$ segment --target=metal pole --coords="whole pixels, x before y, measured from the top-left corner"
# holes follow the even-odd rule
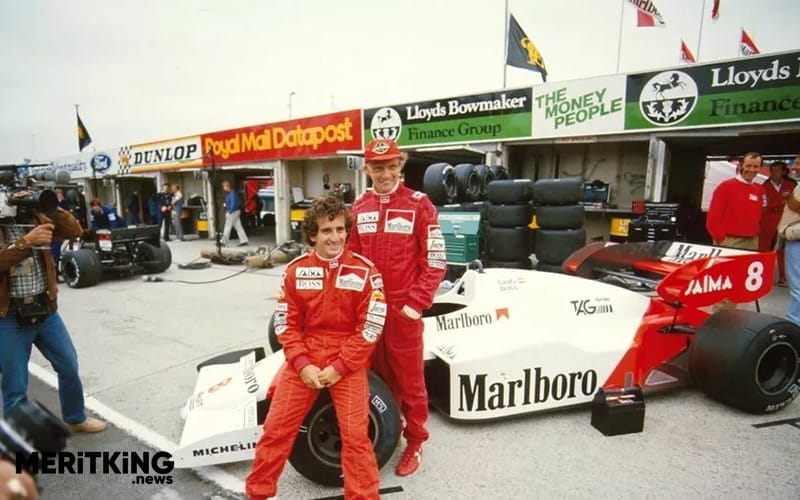
[[[293,118],[292,117],[292,99],[295,94],[295,93],[293,90],[289,95],[289,119]]]
[[[507,69],[508,47],[509,25],[510,21],[509,14],[508,0],[505,0],[504,23],[504,37],[503,41],[504,47],[503,70],[503,88],[505,89],[507,86]]]
[[[703,30],[704,20],[706,10],[706,0],[703,0],[701,13],[699,33],[697,49],[695,58],[695,62],[700,62],[700,57],[701,43],[703,34]]]
[[[617,57],[616,72],[619,73],[620,71],[621,52],[622,46],[623,20],[624,14],[624,10],[625,0],[621,0],[620,19],[619,25],[620,25],[618,40],[618,52]]]

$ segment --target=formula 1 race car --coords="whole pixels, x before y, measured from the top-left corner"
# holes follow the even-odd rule
[[[711,398],[746,412],[770,413],[788,406],[800,393],[800,327],[781,318],[749,311],[728,310],[713,314],[703,309],[724,300],[736,303],[753,302],[771,291],[776,255],[665,241],[621,245],[594,243],[576,252],[562,266],[567,274],[511,269],[470,269],[447,291],[436,296],[433,306],[424,314],[426,378],[431,405],[455,420],[486,420],[590,403],[599,390],[639,387],[645,394],[695,383]],[[181,411],[186,420],[179,449],[172,453],[177,467],[187,467],[251,459],[269,406],[270,385],[286,360],[281,352],[266,356],[261,348],[225,354],[201,363],[195,390]],[[331,400],[324,390],[301,427],[290,461],[303,476],[322,484],[341,485],[338,430]],[[376,375],[370,374],[370,432],[380,467],[392,456],[400,434],[399,412],[388,388]]]

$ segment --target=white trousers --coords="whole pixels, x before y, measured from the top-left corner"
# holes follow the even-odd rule
[[[227,246],[230,237],[231,229],[236,228],[240,243],[248,243],[248,238],[242,225],[240,218],[241,214],[240,210],[235,211],[230,213],[226,213],[226,218],[223,233],[223,243]]]

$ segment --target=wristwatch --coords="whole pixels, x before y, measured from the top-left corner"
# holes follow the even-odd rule
[[[25,250],[27,247],[27,245],[23,239],[18,239],[20,240],[17,240],[9,246],[9,249],[16,250]]]

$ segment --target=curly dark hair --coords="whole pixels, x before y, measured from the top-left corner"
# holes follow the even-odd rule
[[[334,195],[325,195],[327,196],[317,197],[313,200],[310,208],[306,210],[304,217],[302,229],[303,229],[304,240],[307,245],[314,245],[310,238],[316,236],[319,230],[317,220],[321,217],[326,217],[331,221],[339,215],[344,215],[345,219],[345,228],[349,236],[352,225],[352,219],[350,210],[340,198]]]

